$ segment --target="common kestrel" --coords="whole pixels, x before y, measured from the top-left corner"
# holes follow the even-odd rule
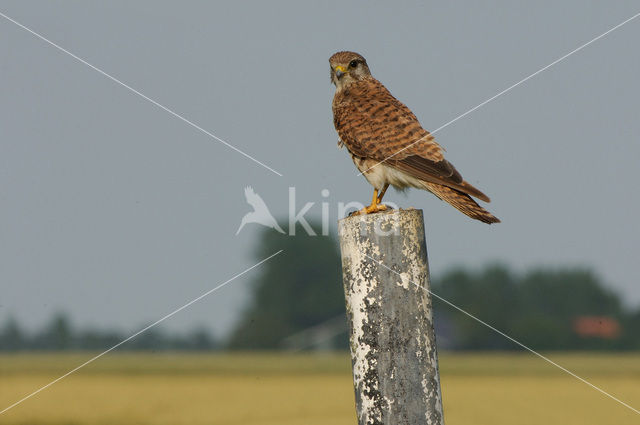
[[[468,216],[486,223],[495,223],[501,221],[476,203],[471,196],[490,203],[488,197],[463,179],[460,173],[444,158],[443,149],[429,132],[423,129],[418,120],[408,107],[399,101],[378,81],[371,74],[365,58],[358,53],[345,51],[336,53],[329,59],[331,80],[336,87],[333,105],[334,124],[339,136],[339,146],[346,146],[356,166],[374,188],[372,204],[357,213],[368,214],[388,209],[381,201],[389,185],[399,189],[413,187],[427,190]]]

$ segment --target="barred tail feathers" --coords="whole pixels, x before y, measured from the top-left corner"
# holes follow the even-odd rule
[[[470,217],[488,224],[501,222],[500,220],[475,202],[469,195],[458,190],[442,185],[423,181],[424,188],[432,193],[442,200],[448,203],[461,212]]]

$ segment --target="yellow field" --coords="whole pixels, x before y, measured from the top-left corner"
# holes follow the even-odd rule
[[[73,425],[96,424],[144,425],[169,424],[279,425],[300,424],[309,425],[356,424],[349,356],[342,354],[315,355],[257,354],[194,355],[179,354],[108,354],[0,416],[0,425]],[[446,424],[451,425],[554,424],[563,425],[640,424],[639,415],[533,355],[525,354],[444,354],[440,358]],[[635,408],[640,410],[640,355],[550,354],[552,359]],[[87,360],[91,355],[85,353],[64,355],[0,355],[0,410]]]

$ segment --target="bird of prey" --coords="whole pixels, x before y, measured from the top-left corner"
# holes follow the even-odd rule
[[[242,218],[241,223],[236,233],[237,236],[246,223],[256,223],[276,230],[279,232],[284,234],[285,232],[278,224],[270,212],[263,199],[253,190],[251,186],[245,187],[245,197],[248,204],[253,207],[254,211],[248,213]]]
[[[443,157],[444,150],[422,126],[409,108],[395,98],[371,73],[364,57],[355,52],[343,51],[334,54],[329,60],[331,81],[337,87],[332,106],[335,126],[339,137],[338,145],[347,147],[356,166],[374,188],[371,205],[355,213],[364,215],[388,209],[381,201],[390,184],[397,189],[412,187],[427,190],[468,216],[486,223],[496,223],[501,221],[476,203],[472,196],[486,202],[490,202],[489,198],[462,178],[461,174]]]

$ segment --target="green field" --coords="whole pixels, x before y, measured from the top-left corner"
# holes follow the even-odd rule
[[[349,359],[345,354],[308,355],[267,354],[118,354],[109,354],[57,383],[0,416],[0,424],[15,425],[55,424],[60,425],[106,424],[139,425],[171,424],[278,425],[355,424],[354,402]],[[639,415],[533,355],[527,354],[444,354],[440,357],[445,416],[447,425],[556,424],[561,425],[582,424],[640,424]],[[640,408],[640,354],[613,354],[549,354],[552,359],[635,408]],[[24,354],[0,356],[0,410],[87,360],[91,353],[73,354]]]

